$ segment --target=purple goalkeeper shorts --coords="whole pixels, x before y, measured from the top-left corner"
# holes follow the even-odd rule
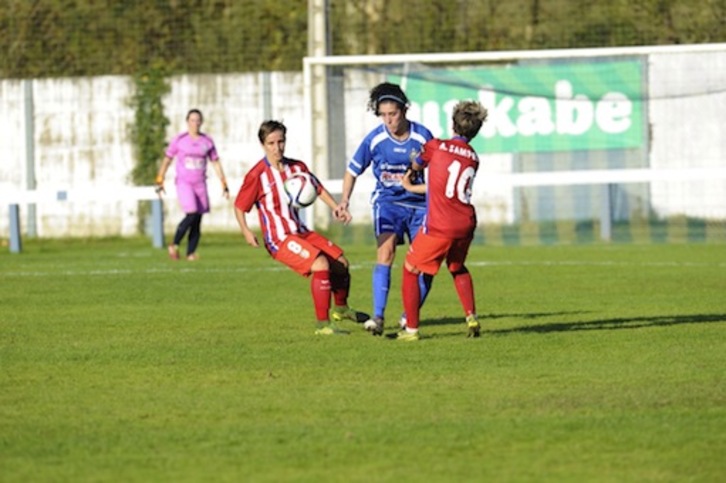
[[[208,213],[210,210],[206,181],[191,183],[177,181],[176,187],[178,199],[182,210],[186,213]]]

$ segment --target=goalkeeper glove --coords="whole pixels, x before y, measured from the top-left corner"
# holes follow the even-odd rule
[[[155,182],[156,186],[155,190],[157,194],[163,193],[165,192],[164,187],[164,179],[161,175],[157,175],[155,179]]]

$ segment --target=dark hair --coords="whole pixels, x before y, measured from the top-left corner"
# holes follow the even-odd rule
[[[470,140],[477,135],[488,115],[488,111],[478,101],[460,101],[455,107],[452,114],[453,128],[454,132]]]
[[[261,123],[258,133],[258,137],[261,143],[264,144],[266,137],[270,134],[275,131],[282,131],[284,137],[286,134],[287,128],[282,122],[274,120],[267,120]]]
[[[408,108],[409,100],[399,85],[385,82],[378,85],[371,90],[367,106],[368,110],[373,111],[377,117],[379,114],[379,106],[381,102],[396,102],[402,110]]]
[[[186,120],[189,120],[190,116],[195,113],[199,115],[200,119],[200,121],[203,121],[203,117],[202,112],[198,109],[194,108],[194,109],[189,110],[186,116]]]

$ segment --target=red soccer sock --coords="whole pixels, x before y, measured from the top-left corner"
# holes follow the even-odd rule
[[[467,271],[452,274],[454,279],[454,283],[461,303],[466,315],[476,314],[474,295],[473,282],[470,273]]]
[[[331,273],[330,277],[331,287],[335,304],[337,306],[347,306],[347,301],[349,293],[350,283],[350,276],[348,272],[341,274]]]
[[[419,318],[420,290],[418,278],[418,275],[404,268],[403,272],[402,287],[402,297],[407,323],[407,327],[417,329],[419,325]]]
[[[329,270],[313,272],[311,278],[311,291],[316,313],[316,317],[319,322],[326,322],[329,320],[330,298],[331,287]]]

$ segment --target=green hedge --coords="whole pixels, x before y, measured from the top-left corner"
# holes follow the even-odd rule
[[[89,0],[7,0],[0,12],[0,77],[21,78],[121,74],[134,75],[148,67],[162,65],[170,73],[209,73],[278,70],[300,70],[307,48],[307,1],[231,0],[93,2]],[[726,3],[685,0],[594,1],[590,0],[510,0],[506,2],[491,0],[411,0],[403,3],[380,0],[329,0],[330,45],[333,54],[370,54],[534,49],[723,42],[726,38]]]

